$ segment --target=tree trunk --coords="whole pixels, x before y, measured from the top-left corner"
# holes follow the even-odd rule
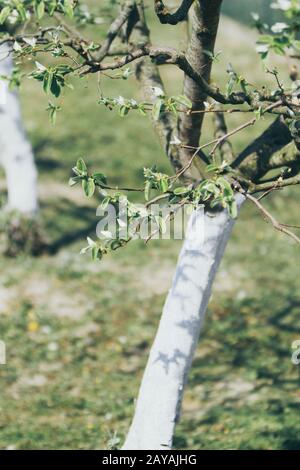
[[[195,71],[199,73],[208,83],[210,82],[211,72],[213,62],[209,54],[214,52],[215,43],[218,29],[222,0],[195,0],[191,14],[191,34],[189,44],[186,53],[187,59]],[[204,113],[181,114],[179,121],[179,139],[184,143],[189,146],[197,148],[199,144],[204,116]],[[198,84],[193,79],[186,75],[184,81],[184,94],[192,101],[192,111],[204,111],[204,103],[207,98],[206,94],[200,89]],[[199,171],[202,176],[206,176],[201,160],[195,159],[189,172],[185,172],[185,176],[199,178]],[[183,165],[187,164],[190,160],[195,150],[187,148],[181,148],[180,152]],[[198,156],[202,157],[200,151]],[[193,167],[196,165],[197,169]]]
[[[178,262],[172,286],[166,301],[154,343],[151,350],[139,393],[133,421],[123,449],[138,450],[148,450],[171,449],[175,425],[178,420],[184,388],[188,374],[197,344],[200,331],[209,300],[214,279],[219,265],[221,261],[235,221],[224,211],[213,214],[203,213],[199,210],[194,212],[190,220],[185,241]],[[203,240],[199,228],[198,222],[204,224]],[[239,208],[242,204],[243,196],[237,196]],[[196,226],[198,236],[194,237]]]
[[[0,161],[6,173],[8,197],[8,208],[19,212],[26,215],[32,215],[36,213],[38,209],[37,184],[37,173],[31,146],[26,136],[22,123],[22,119],[18,94],[9,90],[7,81],[0,79]],[[10,76],[13,70],[13,61],[11,55],[8,55],[8,46],[4,44],[0,48],[0,76]]]

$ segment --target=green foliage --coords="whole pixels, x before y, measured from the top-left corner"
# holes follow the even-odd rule
[[[36,69],[30,73],[29,77],[41,82],[45,94],[59,99],[65,86],[72,88],[71,80],[73,76],[86,77],[100,70],[96,58],[100,45],[83,37],[65,23],[55,26],[45,20],[46,28],[40,28],[34,33],[26,34],[26,28],[16,38],[13,46],[15,57],[22,66],[26,60],[37,59],[44,53],[46,66],[35,60]],[[223,162],[213,170],[210,164],[206,171],[214,173],[211,177],[193,186],[178,187],[177,176],[172,176],[149,169],[145,170],[143,187],[146,201],[150,201],[151,191],[156,191],[156,196],[166,195],[168,204],[206,204],[210,207],[220,206],[227,209],[232,217],[236,217],[236,207],[233,189],[233,175],[228,168],[223,167]],[[121,95],[116,98],[109,98],[103,91],[101,80],[104,73],[98,75],[98,91],[101,97],[98,102],[110,110],[117,109],[120,116],[125,117],[133,110],[144,116],[150,115],[155,122],[169,112],[177,117],[181,113],[191,113],[193,103],[183,94],[168,94],[159,87],[151,87],[154,98],[151,102],[139,102],[133,98],[127,99]],[[48,1],[36,0],[21,2],[17,0],[2,0],[1,21],[5,24],[13,15],[18,23],[28,23],[35,29],[35,21],[40,22],[47,15],[59,14],[68,16],[70,21],[81,25],[88,21],[88,14],[84,14],[85,9],[78,2],[71,0]],[[287,49],[299,47],[297,33],[300,27],[300,12],[299,3],[294,0],[279,0],[271,6],[284,13],[286,23],[276,23],[270,27],[261,20],[258,15],[254,16],[255,23],[260,32],[259,49],[264,59],[271,50],[279,54],[284,54]],[[219,101],[225,104],[234,93],[240,99],[242,104],[246,103],[251,106],[250,112],[254,113],[257,121],[265,114],[264,101],[270,102],[283,93],[277,73],[271,72],[276,78],[276,88],[270,91],[271,99],[266,99],[266,86],[261,92],[244,77],[236,72],[231,64],[227,70],[229,77],[226,92]],[[93,197],[97,188],[112,190],[107,185],[105,176],[89,174],[86,167],[82,169],[80,160],[74,169],[75,175],[69,182],[73,186],[80,182],[85,195],[89,199]],[[113,74],[109,78],[127,80],[133,72],[119,57],[113,65],[102,68],[102,71],[111,70]],[[61,102],[57,105],[50,102],[47,109],[51,122],[55,123],[58,111],[62,108]],[[10,79],[12,83],[19,84],[23,76],[19,71]],[[219,61],[220,52],[215,54],[208,51],[204,51],[212,61]],[[106,2],[104,8],[106,12],[109,6],[114,7],[117,2]],[[184,146],[184,143],[172,141],[172,145]],[[8,37],[4,27],[1,36]],[[298,119],[296,111],[292,117]],[[216,150],[222,140],[216,143]],[[82,22],[78,19],[82,15]],[[250,86],[254,90],[249,92]],[[94,17],[90,17],[91,23]]]
[[[137,110],[142,116],[146,116],[146,111],[148,106],[147,103],[139,103],[134,99],[127,99],[121,96],[117,98],[112,98],[102,97],[97,103],[102,104],[110,110],[117,108],[120,116],[123,117],[127,115],[131,110]]]
[[[154,89],[157,98],[154,103],[143,102],[139,103],[134,99],[127,99],[122,96],[115,98],[102,97],[97,103],[104,105],[110,110],[117,108],[120,116],[124,117],[132,110],[136,110],[143,116],[147,116],[147,111],[151,112],[153,118],[156,122],[162,113],[172,113],[178,115],[179,110],[187,109],[191,109],[192,105],[191,101],[186,96],[182,95],[167,97],[159,87]],[[117,76],[113,78],[121,78]]]
[[[215,164],[208,165],[208,170],[213,174],[211,178],[202,180],[198,185],[178,186],[176,178],[157,171],[157,167],[144,168],[144,196],[147,204],[143,207],[132,202],[116,188],[108,185],[106,176],[102,173],[90,173],[84,160],[80,158],[73,169],[75,176],[69,180],[69,185],[72,187],[81,182],[82,188],[86,197],[91,198],[95,193],[96,187],[100,187],[99,194],[102,210],[106,209],[111,204],[116,210],[116,230],[114,234],[109,231],[103,232],[101,241],[94,241],[88,237],[88,245],[80,251],[82,255],[91,252],[92,260],[101,259],[106,254],[124,246],[130,241],[136,238],[140,227],[155,221],[155,225],[150,234],[149,239],[157,230],[163,234],[168,219],[175,213],[178,206],[189,205],[193,208],[203,204],[213,208],[219,205],[228,210],[231,217],[236,218],[237,214],[237,208],[234,191],[230,179],[231,168],[224,162],[219,166]],[[155,191],[158,196],[166,200],[170,212],[163,217],[152,212],[151,205],[156,199],[150,201],[151,191]],[[120,213],[120,204],[125,208],[125,213]],[[107,189],[113,191],[107,193]]]
[[[229,76],[229,79],[227,84],[226,93],[228,97],[233,93],[235,86],[237,86],[245,93],[247,93],[247,86],[249,85],[244,77],[236,73],[231,64],[229,64],[227,68],[227,72]]]
[[[6,80],[8,82],[10,91],[11,90],[14,90],[15,88],[19,88],[21,84],[22,79],[23,79],[25,74],[21,72],[20,68],[14,66],[11,76],[3,76],[5,75],[0,76],[1,81],[2,80]]]
[[[59,65],[52,67],[47,68],[40,63],[36,62],[37,69],[31,73],[31,77],[43,83],[43,89],[46,94],[52,94],[57,98],[60,96],[62,88],[66,86],[72,86],[66,82],[65,76],[73,71],[72,67],[65,65]]]
[[[170,177],[166,174],[157,172],[156,166],[150,168],[144,168],[144,175],[145,181],[144,186],[145,190],[144,190],[146,202],[150,200],[150,194],[152,189],[160,191],[161,193],[165,193],[168,191],[170,184]]]
[[[157,98],[152,108],[152,116],[155,121],[159,120],[160,115],[164,113],[173,113],[176,117],[180,110],[192,109],[192,104],[188,97],[182,95],[167,97],[164,92],[164,91],[157,87],[153,88],[154,93]]]
[[[270,26],[270,27],[261,21],[258,15],[254,16],[255,21],[255,25],[262,34],[261,35],[258,42],[257,50],[263,59],[265,60],[271,50],[276,54],[280,55],[284,55],[288,49],[293,49],[299,52],[300,46],[300,42],[298,39],[298,34],[300,27],[300,6],[298,0],[279,0],[271,4],[273,9],[279,10],[284,15],[285,22],[277,22]]]
[[[74,14],[74,9],[76,4],[76,0],[4,0],[0,0],[0,6],[1,10],[0,15],[0,24],[3,24],[7,21],[13,23],[17,22],[22,23],[30,19],[33,14],[40,20],[41,20],[46,12],[50,17],[56,12],[63,13],[71,18]]]
[[[57,114],[61,109],[61,107],[55,105],[50,102],[49,103],[47,110],[49,112],[49,116],[50,120],[53,125],[56,123],[57,115]]]

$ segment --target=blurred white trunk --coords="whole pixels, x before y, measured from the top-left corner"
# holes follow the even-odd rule
[[[0,79],[0,162],[4,169],[6,174],[8,197],[8,208],[12,210],[16,210],[24,214],[31,215],[35,213],[38,209],[37,182],[37,173],[31,146],[27,138],[23,127],[19,99],[17,92],[9,91],[7,81]],[[0,45],[0,76],[10,76],[13,69],[13,61],[11,55],[8,55],[8,45]]]
[[[129,450],[148,450],[171,449],[175,425],[179,415],[184,388],[187,377],[198,341],[199,334],[210,297],[213,283],[218,267],[221,261],[235,221],[229,217],[225,211],[218,213],[213,216],[196,211],[192,216],[188,226],[187,235],[178,262],[172,286],[165,303],[160,323],[144,374],[137,402],[133,421],[123,449]],[[193,236],[198,223],[204,223],[203,239],[198,225],[198,237]],[[239,208],[243,201],[242,197],[237,196]]]

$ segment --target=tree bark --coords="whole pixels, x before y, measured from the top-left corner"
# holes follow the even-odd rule
[[[176,171],[182,170],[182,164],[179,158],[179,147],[171,144],[176,134],[176,123],[174,117],[169,113],[162,113],[157,120],[152,119],[153,127],[159,139],[162,148]],[[153,88],[157,87],[164,90],[164,86],[158,66],[154,63],[146,59],[142,59],[135,67],[135,72],[136,78],[141,87],[145,101],[153,103],[158,99],[153,92]],[[137,36],[139,43],[144,44],[151,44],[150,32],[148,28],[144,14],[144,6],[139,6],[139,20],[135,26],[134,30]]]
[[[38,208],[37,183],[37,174],[32,149],[27,137],[23,126],[19,100],[17,92],[9,90],[7,81],[0,78],[1,95],[0,108],[0,162],[4,168],[6,174],[8,197],[8,209],[17,211],[23,214],[31,216],[37,212]],[[0,45],[0,76],[10,76],[13,70],[13,61],[11,56],[8,52],[8,45]]]
[[[200,209],[193,213],[189,223],[187,234],[178,262],[171,289],[166,300],[160,323],[144,374],[138,398],[133,421],[123,449],[146,450],[171,449],[175,425],[178,420],[185,384],[197,344],[200,331],[210,297],[213,283],[218,267],[221,261],[235,221],[224,211],[218,212],[213,215],[208,213],[203,214]],[[237,198],[239,209],[244,199],[240,194]],[[202,239],[201,228],[201,223],[204,229]]]
[[[211,74],[212,62],[211,58],[209,54],[214,52],[214,48],[218,29],[222,0],[195,0],[191,18],[192,30],[188,50],[187,48],[186,56],[193,69],[197,72],[209,83]],[[184,115],[179,122],[179,137],[183,143],[193,147],[198,147],[199,143],[204,114],[198,113],[193,113],[188,115]],[[192,111],[203,111],[204,107],[204,103],[207,97],[203,92],[195,81],[186,75],[184,82],[184,93],[191,101],[193,105]],[[182,149],[181,154],[181,158],[184,164],[188,162],[195,150]],[[197,168],[202,173],[201,165]],[[199,162],[195,159],[195,163]]]

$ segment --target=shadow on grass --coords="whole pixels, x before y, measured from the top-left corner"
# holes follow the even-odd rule
[[[300,450],[300,432],[299,428],[284,427],[284,428],[278,431],[266,431],[260,433],[261,437],[265,439],[275,438],[280,442],[280,446],[281,450]]]
[[[59,161],[55,160],[52,158],[45,158],[47,157],[37,158],[36,156],[35,161],[39,172],[47,173],[50,171],[56,170],[62,167],[64,166]]]
[[[53,141],[50,139],[43,138],[45,139],[40,139],[33,145],[33,149],[35,157],[35,162],[37,166],[38,173],[46,173],[65,167],[66,163],[64,161],[60,161],[56,159],[49,154],[51,146],[53,146]]]
[[[199,347],[199,351],[207,349],[207,353],[195,359],[190,375],[189,386],[194,401],[198,402],[199,414],[189,417],[190,411],[179,426],[175,441],[175,448],[215,448],[215,442],[220,448],[245,449],[275,449],[291,450],[300,449],[299,410],[300,368],[291,363],[291,342],[299,332],[299,319],[298,314],[300,305],[299,296],[291,294],[290,287],[283,293],[257,293],[257,297],[236,300],[228,298],[221,305],[211,305],[209,319],[202,334],[203,342]],[[196,390],[201,390],[201,399],[194,394]],[[224,428],[228,435],[223,437]]]
[[[44,228],[49,240],[47,248],[47,253],[52,256],[58,253],[63,248],[79,241],[85,242],[86,237],[92,234],[94,236],[98,220],[96,218],[95,211],[93,208],[86,206],[78,206],[68,199],[64,198],[51,203],[51,205],[43,204],[41,209],[44,216]]]
[[[297,312],[299,312],[300,308],[300,298],[290,298],[285,300],[287,304],[285,308],[281,309],[272,316],[269,321],[270,323],[279,328],[291,333],[300,333],[300,324],[299,320],[297,325],[295,321]]]

